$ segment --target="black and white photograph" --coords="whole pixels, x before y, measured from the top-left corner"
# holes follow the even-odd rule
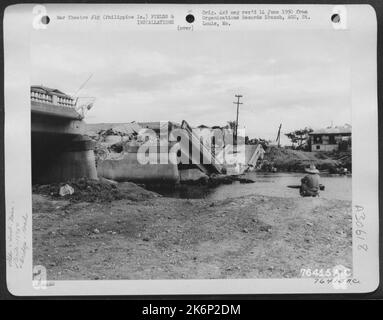
[[[6,117],[6,141],[12,151],[14,135],[25,135],[25,166],[13,173],[20,177],[29,172],[22,189],[13,179],[7,208],[8,238],[7,266],[14,276],[28,265],[32,287],[41,294],[57,289],[64,283],[63,292],[67,293],[73,280],[94,285],[108,281],[126,286],[129,293],[141,294],[129,287],[129,281],[139,287],[139,280],[160,280],[191,281],[247,281],[247,288],[241,289],[242,282],[233,282],[233,292],[271,291],[331,292],[368,290],[376,284],[377,234],[377,146],[371,147],[377,140],[376,107],[376,38],[376,23],[355,21],[356,14],[374,16],[371,7],[275,5],[155,5],[55,5],[10,7],[5,15],[5,23],[17,20],[18,13],[30,15],[28,41],[20,46],[16,31],[5,30],[4,41],[12,58],[5,57],[6,69],[23,61],[28,69],[5,77],[6,105],[12,124],[23,118],[19,131],[13,134]],[[201,286],[175,285],[175,291],[198,293],[230,290],[230,282],[198,282]],[[26,190],[29,212],[16,213],[18,196]],[[359,273],[358,263],[369,263],[371,268],[362,269],[372,277],[368,282]],[[11,111],[7,104],[16,106],[17,98],[23,100],[26,111]],[[303,282],[297,288],[282,281],[294,280]],[[262,287],[250,288],[253,281],[264,280]],[[159,288],[142,292],[163,292],[168,288]],[[279,280],[271,288],[267,287],[268,280]]]

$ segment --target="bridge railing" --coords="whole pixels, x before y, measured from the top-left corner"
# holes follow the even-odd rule
[[[30,94],[31,100],[31,101],[36,102],[51,104],[60,106],[73,108],[75,107],[75,103],[73,99],[68,97],[62,97],[57,95],[51,94],[47,94],[37,91],[31,90]]]

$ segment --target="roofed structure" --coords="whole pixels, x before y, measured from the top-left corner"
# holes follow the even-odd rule
[[[329,151],[344,150],[351,149],[351,141],[352,127],[348,123],[343,126],[328,127],[321,129],[315,130],[309,134],[309,141],[311,145],[311,151]]]
[[[333,134],[342,134],[340,135],[347,134],[351,134],[352,128],[352,126],[348,124],[343,125],[345,126],[326,127],[328,128],[319,129],[315,130],[308,135],[314,135]]]

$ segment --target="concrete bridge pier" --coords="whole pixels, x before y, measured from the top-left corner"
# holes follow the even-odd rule
[[[67,137],[59,137],[39,138],[34,135],[32,137],[32,178],[33,184],[42,184],[56,182],[61,182],[85,177],[92,179],[97,179],[97,173],[95,164],[94,147],[94,142],[85,136],[77,136],[71,139]]]
[[[58,155],[57,160],[53,162],[48,173],[50,178],[56,181],[66,181],[70,179],[76,179],[85,177],[91,179],[97,179],[97,173],[95,164],[94,147],[94,142],[85,136],[79,136],[72,140]]]

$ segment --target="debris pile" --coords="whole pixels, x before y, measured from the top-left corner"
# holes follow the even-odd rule
[[[114,134],[117,132],[112,132],[113,128],[108,130],[104,130],[99,132],[97,137],[95,138],[96,144],[95,148],[96,164],[100,161],[108,159],[119,159],[124,149],[124,145],[135,138],[135,134],[130,135],[126,135]]]
[[[126,182],[118,183],[104,179],[96,180],[81,178],[82,179],[73,180],[62,183],[56,183],[45,185],[33,185],[33,193],[47,195],[56,198],[66,199],[75,202],[109,202],[114,200],[129,199],[127,200],[138,201],[154,198],[160,196],[157,194],[147,190],[131,182]]]
[[[138,146],[143,144],[149,138],[147,130],[135,122],[130,123],[112,124],[87,124],[87,135],[96,142],[95,150],[96,165],[101,161],[108,159],[111,160],[118,160],[123,158],[124,154],[130,146]],[[150,136],[150,141],[157,141],[157,136]]]

